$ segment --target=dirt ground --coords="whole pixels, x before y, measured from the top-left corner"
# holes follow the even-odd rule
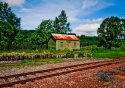
[[[122,67],[123,69],[125,66],[125,62],[118,64],[113,64],[109,66],[97,67],[93,69],[86,70],[74,72],[68,74],[56,76],[48,78],[37,80],[36,80],[32,82],[28,82],[25,84],[17,84],[12,87],[13,88],[125,88],[125,74],[124,70],[119,69]],[[53,64],[49,65],[49,67],[67,66],[65,65],[70,64],[77,63],[75,62],[71,62],[69,63],[65,63],[57,64],[59,65]],[[76,62],[79,63],[85,63],[83,62]]]

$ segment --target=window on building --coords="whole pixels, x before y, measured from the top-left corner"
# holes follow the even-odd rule
[[[63,42],[62,43],[61,41],[60,46],[63,47]]]
[[[76,47],[76,42],[74,42],[74,47]]]

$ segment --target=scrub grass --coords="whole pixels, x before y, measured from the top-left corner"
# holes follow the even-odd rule
[[[10,51],[7,52],[5,51],[0,52],[0,55],[7,55],[7,53],[11,53],[15,55],[16,55],[20,54],[19,55],[24,52],[26,52],[23,54],[27,54],[26,55],[30,53],[37,54],[35,53],[42,54],[46,53],[49,54],[65,54],[70,52],[73,52],[73,55],[74,54],[79,54],[77,55],[82,56],[79,58],[69,58],[72,60],[70,60],[66,58],[59,58],[49,59],[51,58],[43,59],[36,59],[32,60],[28,59],[21,60],[15,63],[0,63],[0,70],[7,69],[15,68],[19,68],[27,66],[36,66],[45,64],[54,63],[59,63],[67,61],[72,61],[87,60],[92,60],[105,59],[114,58],[125,57],[125,45],[120,46],[122,47],[116,48],[112,47],[112,48],[108,50],[108,49],[103,48],[105,47],[98,47],[95,45],[91,46],[81,47],[80,51],[74,51],[74,53],[73,51],[65,50],[60,50],[56,51],[51,49],[52,50],[28,50],[24,51],[26,50],[22,51],[24,50],[19,51],[17,50],[18,51],[13,51],[13,53]],[[87,57],[80,58],[83,56],[81,55],[85,53],[89,53],[87,54],[91,53],[92,55],[92,57],[88,57],[86,58]],[[16,52],[18,53],[15,53]]]
[[[80,52],[87,53],[92,53],[92,57],[94,57],[89,59],[94,59],[92,58],[97,59],[101,59],[104,58],[102,59],[109,58],[114,58],[125,57],[125,45],[120,46],[122,47],[116,48],[112,47],[111,49],[106,49],[103,47],[98,47],[96,45],[90,46],[82,47],[80,50]]]
[[[56,63],[60,63],[64,61],[63,58],[59,58],[51,59],[47,58],[49,59],[41,59],[29,60],[27,59],[21,60],[16,63],[0,63],[0,70],[4,70],[14,68],[19,68],[27,66],[36,66],[45,64]]]
[[[51,59],[47,58],[49,59],[39,59],[31,60],[27,60],[27,59],[19,61],[17,65],[18,66],[31,66],[42,65],[48,63],[59,63],[63,62],[63,58],[59,58]]]
[[[95,58],[114,58],[125,57],[125,52],[118,48],[114,48],[110,50],[96,50],[92,51],[94,59]]]

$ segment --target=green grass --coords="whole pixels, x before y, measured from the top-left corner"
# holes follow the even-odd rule
[[[63,62],[63,58],[57,58],[53,59],[41,59],[31,60],[27,60],[27,59],[19,61],[17,65],[18,66],[33,66],[40,65],[48,63],[56,63]]]
[[[16,65],[12,63],[0,63],[0,70],[5,70],[10,69],[16,67]]]
[[[121,49],[119,49],[115,48],[117,49],[105,50],[96,50],[92,51],[94,59],[95,58],[112,58],[125,57],[125,52],[120,50]]]
[[[14,52],[19,53],[25,53],[23,52],[28,53],[50,53],[50,51],[48,50],[43,49],[45,50],[41,49],[37,50],[23,49],[21,49],[23,50],[12,50],[6,51],[8,50],[2,51],[0,51],[0,53],[10,53]]]
[[[48,64],[53,63],[59,63],[63,62],[63,58],[56,58],[54,59],[41,59],[29,60],[27,59],[21,60],[16,63],[8,63],[0,64],[0,70],[5,69],[3,70],[8,69],[10,69],[16,67],[16,68],[20,68],[26,66],[36,66],[45,64],[50,63]]]
[[[80,49],[81,52],[86,53],[92,53],[93,54],[93,58],[96,59],[100,59],[98,58],[102,59],[103,57],[103,59],[108,58],[112,58],[125,57],[125,47],[124,43],[121,47],[117,48],[112,47],[112,48],[108,50],[108,49],[103,48],[105,47],[98,47],[95,45],[83,47]]]
[[[74,54],[78,53],[76,54],[92,53],[93,58],[89,57],[86,59],[84,59],[80,58],[82,59],[70,58],[75,61],[82,60],[88,60],[103,59],[114,58],[125,57],[125,45],[122,45],[122,46],[118,48],[114,48],[114,46],[112,49],[108,50],[103,47],[98,47],[96,45],[90,46],[83,47],[79,50],[81,51],[75,52],[77,51],[73,52]],[[67,59],[59,58],[57,58],[53,59],[47,58],[49,59],[42,59],[28,60],[30,59],[21,60],[16,63],[0,64],[0,70],[3,69],[10,69],[15,67],[17,68],[18,66],[18,68],[26,66],[33,66],[42,65],[48,63],[58,63],[63,62]],[[25,54],[24,55],[28,53],[29,55],[29,53],[32,54],[45,54],[43,53],[51,54],[49,53],[53,54],[57,54],[61,53],[59,54],[63,53],[65,54],[70,51],[66,50],[60,50],[56,51],[51,49],[52,50],[28,50],[12,51],[14,52],[18,52],[14,54],[17,55],[23,55],[20,53],[25,52]],[[7,53],[13,52],[11,51],[0,51],[0,54],[7,55]],[[68,62],[68,59],[67,60]]]

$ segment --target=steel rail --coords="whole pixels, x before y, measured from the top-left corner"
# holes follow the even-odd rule
[[[0,79],[4,79],[13,77],[17,77],[21,76],[30,75],[38,73],[46,72],[50,73],[48,72],[53,71],[64,69],[67,71],[65,71],[52,73],[45,75],[47,74],[40,76],[36,76],[31,78],[27,78],[22,80],[18,80],[13,82],[7,82],[0,84],[0,87],[6,87],[11,86],[15,84],[24,83],[30,81],[36,80],[37,79],[41,79],[54,76],[65,74],[73,72],[85,70],[97,67],[98,67],[114,64],[121,63],[125,61],[125,60],[109,60],[107,61],[103,61],[95,62],[80,64],[74,65],[61,67],[57,68],[55,68],[43,70],[31,72],[29,72],[17,74],[5,76],[1,76]],[[72,69],[68,70],[66,69],[69,68],[74,68]],[[78,65],[79,66],[84,66],[79,68],[78,69]],[[75,68],[72,67],[77,67],[77,68],[74,69]]]
[[[109,60],[99,61],[86,63],[73,65],[68,66],[64,66],[60,67],[47,69],[43,70],[34,71],[22,73],[14,74],[10,75],[0,76],[0,79],[3,79],[13,77],[22,76],[36,73],[48,72],[49,71],[58,70],[66,68],[75,67],[84,65],[88,65],[93,64],[105,62],[116,61],[117,61],[117,59],[115,60]]]

